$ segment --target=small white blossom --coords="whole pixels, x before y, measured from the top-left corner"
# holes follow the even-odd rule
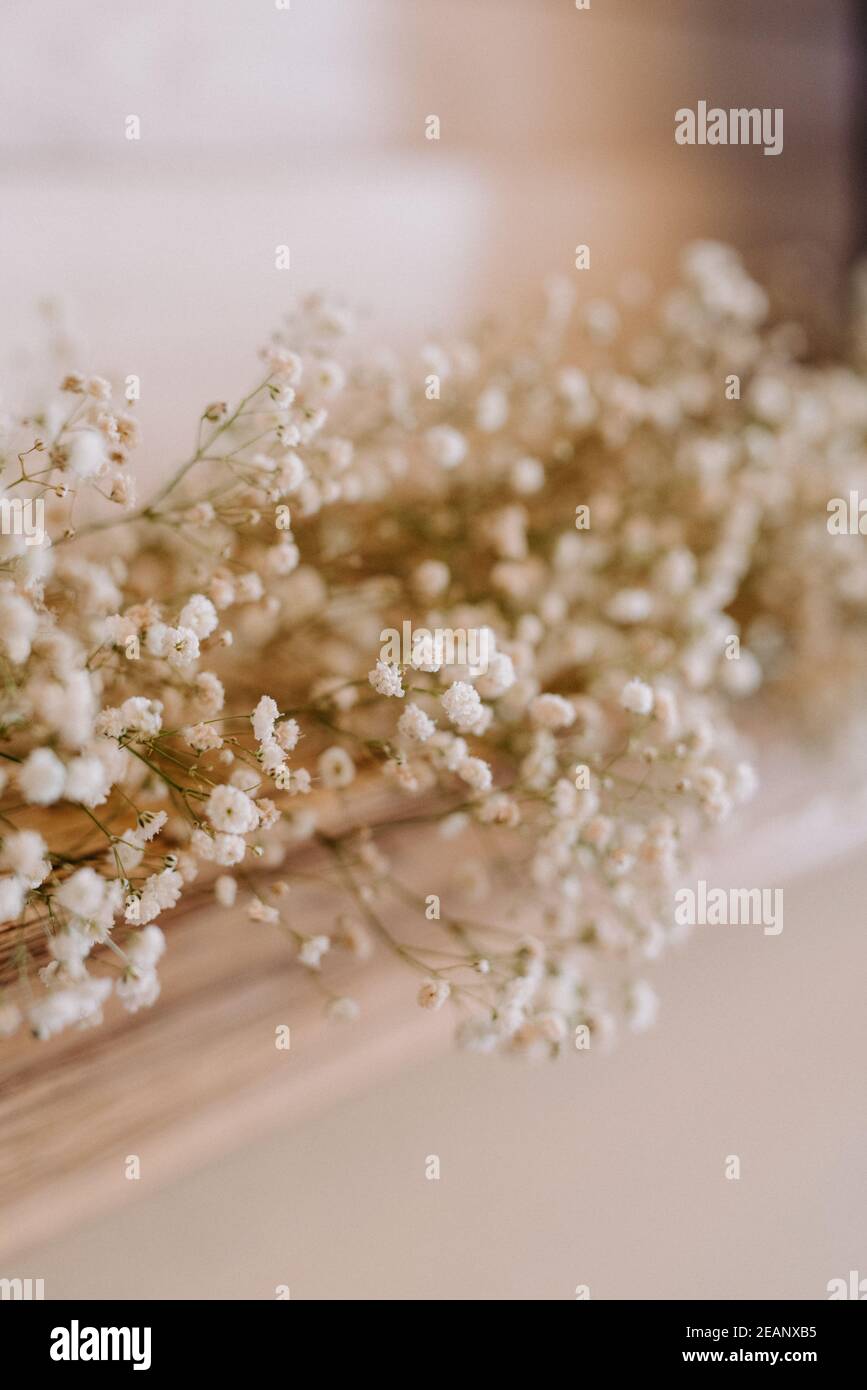
[[[110,788],[110,780],[106,768],[100,759],[95,757],[81,756],[71,760],[66,769],[66,779],[64,793],[66,799],[92,807],[100,805],[106,801]]]
[[[28,1013],[28,1020],[35,1035],[43,1041],[75,1024],[94,1024],[102,1018],[102,1007],[112,988],[110,979],[89,977],[69,987],[52,990],[30,1006]]]
[[[477,691],[486,699],[494,699],[500,697],[515,684],[517,678],[512,658],[505,653],[497,652],[490,658],[487,669],[475,683]]]
[[[0,1037],[10,1037],[18,1030],[22,1020],[21,1011],[13,1001],[8,999],[0,999]]]
[[[19,917],[23,909],[26,892],[26,885],[23,879],[16,876],[0,876],[0,923],[5,923],[13,921]]]
[[[279,921],[279,911],[275,906],[264,903],[259,897],[253,897],[248,906],[247,913],[249,920],[257,922],[273,924]]]
[[[97,431],[89,429],[78,429],[70,433],[65,448],[65,467],[78,479],[87,480],[99,475],[106,465],[107,457],[105,442],[101,434]]]
[[[441,697],[441,703],[450,721],[462,732],[472,732],[477,728],[484,711],[480,696],[473,686],[463,681],[455,681]]]
[[[204,709],[211,715],[219,714],[223,708],[225,696],[222,683],[213,672],[199,672],[196,678],[195,687],[198,698]]]
[[[349,754],[342,748],[337,745],[325,750],[319,757],[317,764],[318,772],[324,786],[339,789],[349,786],[355,777],[355,766]]]
[[[535,697],[530,703],[529,714],[532,722],[540,728],[554,730],[569,727],[575,721],[576,715],[575,708],[571,702],[556,694],[546,693]]]
[[[331,944],[330,938],[325,935],[318,935],[305,938],[299,951],[298,958],[300,963],[309,969],[318,970],[324,955],[330,950]]]
[[[296,720],[291,718],[281,721],[276,727],[274,733],[277,742],[284,752],[292,752],[300,739],[300,728]]]
[[[157,925],[148,925],[129,942],[125,943],[125,951],[128,958],[137,969],[152,969],[164,954],[166,945],[164,933]]]
[[[196,637],[201,639],[206,638],[216,629],[219,621],[216,610],[211,600],[202,594],[193,594],[182,609],[178,621],[180,627],[192,630]]]
[[[239,602],[256,602],[264,595],[264,587],[261,577],[253,570],[240,576],[237,581],[236,586],[237,597]]]
[[[449,568],[444,562],[437,560],[427,560],[419,564],[413,573],[412,580],[413,587],[419,598],[426,602],[430,602],[442,595],[448,588],[451,578]]]
[[[153,1006],[160,994],[160,985],[156,972],[151,969],[135,969],[125,973],[115,986],[115,993],[129,1013],[137,1013],[140,1008]]]
[[[615,622],[626,625],[641,623],[649,617],[653,608],[653,599],[648,591],[641,589],[624,589],[614,595],[607,606],[607,615]]]
[[[162,702],[147,699],[143,697],[130,697],[119,707],[124,729],[139,732],[148,737],[152,737],[159,733],[162,726]]]
[[[0,649],[4,650],[13,664],[20,664],[26,661],[30,655],[31,645],[37,626],[37,616],[32,606],[22,597],[11,591],[0,591]]]
[[[403,698],[405,694],[401,678],[400,668],[393,663],[380,660],[376,662],[376,667],[368,673],[368,679],[372,687],[380,694],[385,696]]]
[[[198,659],[200,651],[198,635],[189,627],[180,626],[171,630],[171,635],[167,657],[168,661],[175,669],[183,670],[189,666]]]
[[[354,999],[347,996],[340,996],[330,1001],[328,1007],[328,1016],[332,1021],[350,1023],[357,1021],[361,1013],[360,1004]]]
[[[435,465],[446,470],[454,469],[464,461],[467,453],[467,443],[465,437],[455,429],[449,426],[442,425],[430,428],[425,437],[428,456]]]
[[[77,869],[67,878],[54,895],[54,901],[64,908],[80,917],[95,917],[100,910],[106,890],[106,881],[95,869]]]
[[[195,725],[186,727],[182,731],[182,736],[185,742],[192,748],[200,752],[217,750],[223,747],[224,740],[214,724],[200,723]]]
[[[750,801],[755,795],[759,785],[759,777],[753,765],[742,760],[736,765],[731,780],[731,790],[735,800],[739,803]]]
[[[259,743],[263,743],[271,739],[273,735],[275,724],[279,716],[279,708],[277,704],[271,697],[263,695],[254,709],[251,719],[254,735]]]
[[[127,914],[127,920],[131,920],[140,925],[144,925],[154,920],[163,911],[174,907],[180,898],[183,888],[183,879],[180,873],[171,869],[165,869],[159,873],[151,875],[145,882],[140,896],[137,915]]]
[[[259,821],[259,814],[254,803],[244,791],[232,786],[220,785],[213,789],[205,805],[205,812],[209,821],[216,829],[230,833],[243,835],[255,829]]]
[[[247,845],[242,835],[220,832],[213,838],[213,860],[222,867],[233,867],[242,861],[246,853]]]
[[[165,658],[170,650],[174,629],[169,625],[161,621],[155,621],[148,626],[145,639],[145,649],[149,655],[159,658]]]
[[[228,908],[234,905],[237,894],[237,881],[229,875],[220,875],[216,880],[214,886],[215,897],[220,905]]]
[[[628,711],[643,716],[649,715],[653,709],[654,703],[654,693],[651,687],[645,682],[635,677],[623,687],[620,698],[621,705]]]
[[[409,739],[419,742],[425,742],[436,732],[436,724],[417,704],[410,702],[402,713],[398,722],[399,732]]]
[[[261,745],[260,752],[260,759],[263,770],[271,776],[286,768],[284,751],[276,741],[270,740]]]
[[[442,980],[432,980],[425,981],[418,992],[417,999],[419,1006],[425,1009],[435,1011],[440,1009],[449,997],[451,991],[448,983]]]
[[[62,796],[66,777],[66,771],[64,765],[52,750],[47,748],[39,748],[32,751],[18,770],[17,779],[20,792],[28,803],[39,805],[51,805]]]
[[[458,776],[464,781],[475,791],[481,793],[488,791],[492,784],[492,775],[490,767],[482,759],[471,757],[463,760],[458,768]]]
[[[7,832],[0,844],[0,868],[11,871],[22,878],[31,886],[38,886],[45,878],[49,871],[47,859],[48,850],[42,835],[33,829]]]

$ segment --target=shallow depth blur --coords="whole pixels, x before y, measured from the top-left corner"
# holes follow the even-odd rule
[[[325,287],[362,306],[370,338],[412,344],[494,308],[518,310],[547,274],[572,274],[576,243],[592,246],[587,295],[605,294],[634,265],[664,280],[684,243],[697,235],[733,241],[783,301],[815,318],[818,336],[835,334],[846,268],[860,245],[856,163],[856,7],[841,0],[594,0],[588,13],[563,0],[301,0],[282,12],[267,0],[154,0],[81,0],[73,7],[6,0],[0,20],[0,181],[4,208],[0,287],[0,367],[16,390],[42,377],[46,314],[82,369],[142,377],[143,465],[155,480],[189,449],[200,404],[237,393],[255,373],[255,352],[294,295]],[[786,883],[786,930],[779,940],[734,927],[735,938],[706,928],[659,973],[663,1007],[657,1028],[605,1058],[570,1056],[550,1068],[449,1054],[402,1073],[399,1060],[347,1104],[236,1153],[214,1152],[211,1166],[154,1192],[142,1181],[129,1205],[17,1257],[20,1274],[45,1278],[47,1297],[270,1298],[282,1283],[298,1298],[570,1298],[583,1282],[600,1298],[824,1298],[827,1281],[865,1263],[867,1224],[859,1194],[867,1153],[860,1109],[867,870],[856,856]],[[759,148],[679,148],[674,141],[674,110],[700,101],[785,109],[785,153],[768,159]],[[291,271],[274,270],[274,246],[291,246]],[[425,1155],[442,1159],[441,1181],[424,1180]],[[726,1155],[740,1155],[742,1180],[725,1181]],[[141,117],[141,141],[124,139],[124,118]],[[429,113],[442,119],[441,141],[423,138]]]
[[[577,1284],[589,1284],[592,1298],[823,1299],[828,1281],[863,1266],[867,1217],[860,1195],[867,1154],[862,1105],[863,983],[867,960],[862,906],[867,887],[864,857],[849,857],[811,875],[785,881],[786,926],[777,939],[748,927],[704,928],[655,975],[664,1000],[658,1026],[603,1059],[573,1052],[551,1066],[453,1054],[382,1082],[339,1109],[214,1164],[77,1233],[18,1256],[20,1271],[45,1278],[47,1297],[272,1299],[277,1284],[289,1284],[293,1299],[573,1299]],[[736,1153],[742,1162],[739,1182],[725,1179],[726,1158]],[[426,1181],[424,1160],[440,1156],[442,1179]]]

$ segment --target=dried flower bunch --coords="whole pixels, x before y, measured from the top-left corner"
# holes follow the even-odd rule
[[[217,402],[202,412],[194,451],[145,505],[137,504],[130,460],[139,428],[102,377],[70,375],[42,415],[7,422],[1,496],[45,503],[45,538],[0,537],[0,1032],[26,1024],[39,1039],[98,1020],[112,993],[132,1012],[157,1000],[163,921],[184,893],[207,891],[224,908],[246,900],[252,920],[281,927],[335,1017],[354,1018],[358,1005],[328,982],[340,954],[365,959],[376,942],[415,970],[420,1006],[457,1005],[465,1044],[545,1053],[654,1018],[655,996],[640,974],[672,937],[671,891],[697,832],[730,816],[756,786],[735,730],[734,705],[764,684],[819,700],[861,676],[867,569],[860,547],[827,543],[825,501],[862,472],[867,386],[853,367],[804,363],[800,333],[767,323],[768,301],[731,250],[705,242],[685,253],[682,284],[654,309],[629,307],[643,287],[629,280],[623,302],[577,306],[565,285],[551,286],[544,311],[516,342],[503,333],[427,347],[418,363],[350,351],[346,313],[308,301],[265,350],[261,382],[233,408]],[[292,911],[295,875],[329,893],[330,915],[313,930]],[[437,633],[484,633],[485,663],[457,665]],[[424,881],[404,882],[399,836],[429,838]],[[384,629],[433,634],[397,657],[382,652]]]

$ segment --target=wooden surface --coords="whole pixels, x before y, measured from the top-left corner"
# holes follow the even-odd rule
[[[112,1007],[103,1026],[39,1044],[23,1034],[4,1045],[0,1062],[0,1257],[39,1241],[129,1198],[133,1185],[124,1176],[125,1157],[136,1153],[152,1178],[163,1179],[199,1166],[261,1133],[337,1101],[371,1080],[449,1043],[453,1022],[447,1009],[436,1016],[416,1008],[414,976],[380,952],[364,966],[346,965],[329,971],[329,983],[358,997],[364,1014],[356,1025],[333,1024],[323,1017],[322,1000],[273,927],[247,921],[243,908],[196,907],[179,908],[168,927],[169,948],[162,965],[163,994],[155,1007],[131,1017]],[[814,866],[867,840],[867,806],[863,760],[842,759],[830,784],[826,765],[782,752],[766,759],[767,790],[738,829],[718,836],[704,866],[711,882],[771,885],[785,874]],[[307,930],[330,925],[312,891],[292,889],[292,914]],[[402,848],[401,869],[405,878],[430,858],[424,837],[412,830]],[[291,1049],[282,1052],[275,1047],[275,1028],[283,1023],[291,1027]],[[511,915],[521,905],[505,904]]]
[[[362,1006],[362,1020],[352,1025],[329,1022],[323,1015],[323,1000],[275,927],[248,921],[242,906],[228,910],[211,905],[178,910],[167,925],[169,948],[161,966],[162,994],[155,1008],[131,1016],[112,1005],[100,1028],[69,1032],[43,1045],[23,1033],[4,1045],[0,1063],[0,1255],[47,1236],[131,1195],[123,1160],[134,1153],[157,1179],[195,1166],[275,1125],[337,1100],[362,1081],[444,1042],[451,1021],[417,1009],[413,976],[403,966],[381,956],[363,966],[347,964],[327,971],[331,988],[351,990]],[[302,889],[292,894],[292,915],[308,931],[315,929],[318,903]],[[277,1026],[290,1025],[291,1048],[279,1051],[275,1044]]]

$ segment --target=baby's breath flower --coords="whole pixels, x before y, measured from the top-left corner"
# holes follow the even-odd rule
[[[259,814],[254,804],[245,792],[233,786],[219,785],[212,790],[205,806],[206,815],[213,826],[218,830],[234,834],[242,835],[256,828],[259,820]]]
[[[110,778],[106,767],[98,757],[81,756],[73,759],[67,764],[64,792],[66,799],[92,807],[98,806],[107,800],[110,788]]]
[[[61,451],[62,466],[79,481],[87,480],[99,475],[106,466],[108,459],[104,440],[98,431],[84,428],[71,431]]]
[[[451,991],[448,982],[432,979],[425,982],[421,987],[417,996],[417,1001],[420,1007],[429,1010],[439,1010],[449,997]]]
[[[252,570],[240,576],[236,584],[236,594],[238,602],[255,602],[262,598],[265,589],[260,575]]]
[[[115,992],[128,1012],[134,1013],[143,1007],[152,1007],[160,993],[160,984],[154,969],[141,968],[129,970],[116,982]]]
[[[373,950],[373,944],[369,933],[364,925],[356,919],[343,915],[338,918],[336,926],[332,936],[333,944],[346,950],[358,960],[363,961],[369,958]]]
[[[427,560],[418,565],[412,574],[412,583],[416,594],[422,601],[430,602],[438,598],[447,590],[451,578],[448,566],[442,560]]]
[[[641,589],[623,589],[616,593],[611,599],[607,607],[607,614],[614,622],[622,624],[638,624],[649,618],[653,607],[653,599],[648,591]]]
[[[178,621],[180,627],[190,629],[196,637],[202,639],[208,637],[216,628],[219,622],[216,610],[212,601],[202,594],[194,594],[187,602],[181,610]]]
[[[450,721],[462,732],[471,732],[476,729],[484,712],[480,696],[474,687],[465,681],[455,681],[441,697],[440,701]]]
[[[759,781],[755,768],[749,763],[741,760],[735,767],[731,777],[731,790],[736,802],[741,803],[751,800],[758,789]]]
[[[120,707],[120,714],[123,729],[137,732],[150,737],[158,734],[162,726],[162,702],[137,696],[126,699]]]
[[[273,735],[276,721],[279,717],[279,708],[276,702],[270,696],[262,695],[251,717],[251,721],[255,738],[261,743],[269,741]]]
[[[414,702],[410,702],[405,709],[398,722],[398,728],[401,734],[414,741],[421,742],[427,741],[436,732],[436,726],[433,720]]]
[[[322,934],[305,938],[299,950],[298,958],[300,963],[311,970],[318,970],[325,954],[330,950],[331,942],[328,936]]]
[[[26,885],[23,879],[15,875],[2,875],[0,879],[0,924],[8,922],[18,918],[22,911],[26,894]]]
[[[338,746],[333,746],[320,754],[317,765],[319,776],[326,787],[341,789],[349,786],[355,777],[355,765],[347,752]]]
[[[285,768],[285,755],[283,750],[275,740],[270,739],[261,745],[259,755],[263,770],[273,776]]]
[[[492,784],[492,775],[490,767],[480,758],[470,757],[463,760],[457,770],[458,776],[470,786],[474,792],[481,793],[488,791]]]
[[[278,723],[274,731],[276,741],[284,752],[292,752],[297,745],[300,735],[300,727],[295,719],[288,719]]]
[[[47,861],[48,850],[41,833],[31,829],[8,832],[0,843],[0,869],[10,870],[24,879],[32,886],[38,886],[48,874],[49,868]]]
[[[225,694],[223,685],[219,678],[212,672],[199,672],[195,679],[195,691],[200,704],[205,711],[212,715],[216,715],[224,708]]]
[[[517,678],[512,657],[504,653],[497,652],[490,658],[487,669],[478,679],[475,684],[479,693],[486,699],[495,699],[502,695],[514,685]]]
[[[368,674],[368,679],[371,685],[379,694],[390,697],[404,698],[405,692],[402,684],[400,668],[393,663],[384,661],[380,659]]]
[[[8,1037],[13,1035],[21,1025],[22,1017],[20,1008],[10,999],[0,999],[0,1037]]]
[[[648,715],[652,712],[654,704],[654,693],[651,687],[645,682],[635,677],[625,685],[621,693],[620,702],[625,710],[640,715]]]
[[[224,907],[232,907],[235,903],[237,892],[237,881],[229,875],[219,875],[216,880],[214,886],[215,897],[220,905]]]
[[[279,921],[279,912],[276,907],[267,904],[257,897],[252,898],[247,910],[247,916],[252,921],[267,923],[274,923]]]
[[[360,1016],[361,1010],[359,1003],[353,998],[346,996],[340,996],[330,1001],[328,1007],[328,1015],[331,1021],[349,1023],[356,1022]]]
[[[0,536],[0,967],[0,1035],[26,1021],[39,1039],[97,1021],[111,992],[130,1013],[157,1000],[162,918],[196,877],[231,907],[243,864],[254,919],[276,921],[279,901],[302,968],[326,971],[331,944],[363,961],[371,952],[367,925],[400,913],[412,917],[399,958],[450,962],[422,985],[419,1003],[438,1009],[452,991],[479,1013],[460,1027],[467,1047],[551,1057],[580,1026],[602,1045],[620,1020],[639,1028],[652,1023],[656,1002],[633,971],[670,941],[670,893],[704,827],[733,815],[757,788],[737,735],[737,701],[770,687],[806,715],[831,725],[863,681],[867,569],[859,547],[836,542],[822,524],[824,503],[861,485],[858,452],[867,417],[863,372],[803,354],[789,331],[763,327],[769,301],[730,249],[708,242],[686,252],[679,289],[663,301],[652,332],[630,339],[613,303],[585,305],[573,338],[574,286],[554,288],[519,344],[495,333],[427,347],[422,363],[446,388],[433,405],[419,363],[345,347],[346,313],[314,295],[301,303],[263,354],[268,378],[250,393],[197,410],[198,446],[134,511],[137,418],[113,407],[107,378],[72,372],[61,386],[75,398],[9,414],[5,487],[48,489],[46,537]],[[319,936],[292,911],[296,847],[333,902],[334,932]],[[524,883],[533,936],[520,942],[492,890],[494,865],[506,866],[508,888]],[[377,823],[407,822],[394,865],[368,822],[375,805]],[[355,1016],[356,1002],[335,994],[321,981],[330,1016]],[[447,874],[424,849],[426,835],[447,843]],[[90,514],[118,535],[89,546]],[[297,710],[311,757],[295,768],[302,728],[280,708]],[[744,400],[723,398],[722,383],[736,371]],[[400,656],[382,645],[385,631],[402,633]],[[481,637],[460,653],[447,633]],[[216,670],[197,670],[205,642]],[[437,729],[435,700],[450,726]]]
[[[224,867],[233,867],[242,861],[247,849],[247,845],[242,835],[223,832],[219,832],[214,836],[212,853],[213,861]]]
[[[445,470],[454,469],[465,460],[467,452],[467,443],[465,437],[453,427],[443,425],[431,428],[424,437],[428,456],[431,462]]]
[[[54,895],[55,903],[69,912],[84,918],[95,917],[101,908],[106,887],[104,879],[92,868],[84,867],[75,871],[64,882]]]
[[[305,769],[295,769],[288,772],[288,778],[285,789],[292,795],[307,795],[311,790],[312,783],[310,773]]]
[[[530,718],[534,724],[543,729],[556,730],[568,727],[575,721],[576,711],[571,702],[556,694],[541,694],[532,700],[529,707]]]
[[[32,750],[17,772],[18,788],[27,803],[45,806],[52,804],[59,799],[63,792],[66,776],[66,770],[63,764],[50,748],[39,748]]]
[[[223,746],[223,739],[219,732],[213,724],[200,723],[193,726],[186,727],[182,732],[182,736],[187,744],[198,751],[208,751],[219,749]]]

